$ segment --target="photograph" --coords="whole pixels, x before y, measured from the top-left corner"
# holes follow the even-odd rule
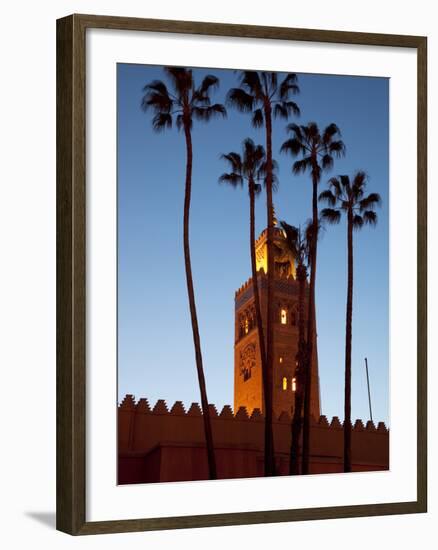
[[[3,30],[3,129],[2,294],[3,435],[3,548],[59,550],[131,547],[164,550],[267,550],[275,543],[322,550],[380,550],[386,543],[398,550],[428,550],[437,537],[438,509],[434,464],[438,459],[437,400],[433,399],[438,355],[433,336],[436,268],[438,217],[434,217],[438,169],[428,150],[438,151],[438,135],[430,121],[438,88],[438,29],[432,3],[420,0],[407,9],[394,1],[360,4],[345,0],[287,4],[281,0],[200,4],[198,0],[156,2],[83,0],[37,3],[24,0],[5,4]]]
[[[390,470],[389,364],[389,77],[259,71],[236,68],[162,66],[117,62],[117,429],[118,485],[282,476],[358,473]]]

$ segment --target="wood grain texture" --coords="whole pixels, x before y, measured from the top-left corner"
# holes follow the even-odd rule
[[[329,43],[375,45],[380,46],[411,47],[415,48],[419,46],[422,37],[405,35],[396,35],[371,33],[339,31],[244,25],[207,22],[199,22],[147,19],[124,17],[88,15],[74,15],[83,27],[129,30],[207,35],[282,40],[311,41]]]
[[[85,15],[73,15],[57,21],[57,529],[74,535],[264,523],[425,512],[427,508],[427,330],[427,57],[427,42],[425,37],[256,26]],[[87,28],[98,28],[299,41],[416,48],[418,57],[418,247],[417,252],[418,286],[418,408],[417,425],[418,429],[417,468],[418,494],[416,501],[400,503],[238,513],[94,522],[86,522],[85,418],[86,366],[85,356],[86,336],[86,278],[85,123],[85,33]]]
[[[84,41],[74,16],[57,21],[57,529],[74,534],[85,524],[85,297],[85,135],[85,85]]]

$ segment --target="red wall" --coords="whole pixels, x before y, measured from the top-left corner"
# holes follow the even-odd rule
[[[194,403],[187,412],[178,401],[169,412],[163,400],[158,402],[152,410],[144,399],[136,403],[131,396],[126,396],[118,411],[118,445],[119,449],[118,476],[119,484],[208,479],[203,429],[202,414],[198,405]],[[261,476],[263,472],[263,417],[256,409],[250,418],[242,407],[234,416],[230,407],[226,406],[219,415],[214,407],[210,405],[218,474],[219,478],[232,478]],[[310,443],[311,458],[310,473],[328,473],[343,472],[343,428],[336,416],[329,424],[324,415],[317,420],[312,419]],[[383,423],[379,423],[377,428],[369,421],[365,428],[361,421],[356,421],[352,433],[352,455],[353,471],[387,470],[389,466],[389,432]],[[291,418],[283,413],[274,423],[274,440],[276,455],[277,469],[281,475],[288,475]]]

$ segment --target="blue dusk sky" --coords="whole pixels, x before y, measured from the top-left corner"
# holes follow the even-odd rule
[[[159,133],[152,132],[151,113],[144,113],[140,107],[144,85],[155,79],[166,79],[162,67],[118,64],[118,399],[128,393],[147,398],[152,405],[158,399],[165,399],[169,407],[178,399],[188,406],[199,397],[185,278],[182,239],[185,157],[184,135],[175,128]],[[323,175],[320,186],[322,192],[331,176],[365,170],[369,177],[368,190],[380,193],[382,200],[377,228],[365,227],[354,235],[355,253],[352,376],[352,418],[369,419],[369,412],[364,357],[368,357],[374,420],[388,422],[389,406],[388,183],[389,179],[388,116],[389,80],[383,78],[298,74],[300,94],[295,97],[302,115],[290,120],[302,124],[315,120],[321,128],[334,121],[340,127],[347,150],[345,158],[336,160],[332,171]],[[224,404],[233,405],[234,333],[234,293],[250,277],[249,239],[249,208],[247,191],[218,184],[218,178],[227,168],[219,155],[233,151],[241,152],[241,143],[247,136],[264,145],[264,130],[251,128],[250,117],[229,108],[227,119],[213,119],[208,125],[195,121],[193,129],[193,176],[191,218],[191,253],[202,348],[209,401],[220,411]],[[346,278],[346,223],[344,218],[338,226],[330,226],[322,232],[319,244],[316,299],[321,406],[323,415],[343,417]],[[311,216],[311,187],[309,175],[293,176],[291,158],[278,152],[287,137],[284,120],[278,118],[273,124],[273,153],[279,165],[279,188],[274,197],[277,218],[294,225],[304,224]],[[238,85],[238,75],[232,70],[194,69],[197,83],[209,72],[220,78],[220,87],[213,95],[214,102],[224,102],[227,90]],[[259,234],[265,227],[265,194],[258,199],[255,228]]]

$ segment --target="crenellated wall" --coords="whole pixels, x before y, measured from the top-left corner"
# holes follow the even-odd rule
[[[128,483],[208,479],[202,413],[198,404],[194,403],[186,410],[181,402],[177,401],[169,409],[164,400],[158,400],[152,408],[146,399],[140,399],[137,403],[132,395],[126,395],[118,409],[119,483]],[[226,404],[219,414],[214,405],[210,405],[213,433],[219,478],[254,477],[262,475],[263,465],[264,417],[257,408],[249,417],[243,406],[236,413]],[[365,426],[361,420],[356,420],[352,428],[352,459],[354,471],[385,470],[389,469],[389,432],[384,423],[380,421],[376,427],[370,420]],[[335,417],[329,422],[325,415],[311,421],[311,473],[333,473],[342,471],[343,443],[343,430],[341,422]],[[277,467],[280,474],[288,475],[291,422],[290,415],[283,413],[274,422],[274,438]]]

